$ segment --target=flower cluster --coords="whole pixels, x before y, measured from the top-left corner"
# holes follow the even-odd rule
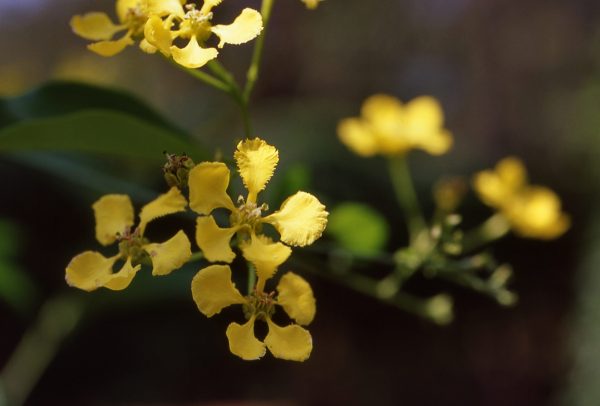
[[[568,216],[561,211],[561,203],[559,197],[551,190],[545,187],[528,184],[526,170],[523,164],[518,158],[509,157],[500,161],[493,170],[482,171],[474,177],[474,187],[479,196],[484,203],[498,210],[508,221],[515,232],[523,237],[545,239],[552,239],[561,235],[569,228],[570,220]]]
[[[315,302],[309,283],[291,272],[282,277],[277,288],[279,294],[276,299],[273,292],[265,293],[265,283],[274,276],[279,266],[285,262],[291,253],[291,246],[307,246],[320,237],[327,223],[328,214],[317,198],[308,193],[300,191],[285,200],[277,212],[264,216],[269,206],[257,202],[258,196],[272,176],[278,161],[278,151],[260,138],[240,142],[234,155],[239,173],[248,192],[246,197],[240,196],[235,204],[227,193],[230,174],[229,169],[221,162],[204,162],[193,168],[189,174],[190,207],[201,216],[197,217],[196,240],[208,261],[231,263],[236,255],[229,244],[235,235],[243,256],[253,267],[249,272],[256,272],[257,283],[247,297],[242,296],[231,281],[231,271],[229,265],[211,265],[201,270],[196,276],[192,284],[193,296],[201,312],[210,317],[232,304],[242,304],[247,321],[243,326],[233,322],[226,331],[231,352],[246,360],[257,359],[265,355],[265,346],[278,358],[301,361],[309,357],[312,347],[312,340],[309,333],[299,325],[308,325],[315,315]],[[270,319],[275,310],[275,305],[281,306],[289,316],[298,323],[285,327],[278,326]],[[256,319],[266,321],[270,331],[263,343],[254,336],[254,323]],[[229,226],[220,228],[212,214],[219,207],[229,210]],[[270,225],[279,233],[281,242],[275,242],[263,232],[264,225]]]
[[[315,196],[301,191],[285,200],[278,211],[265,216],[268,206],[257,202],[258,196],[272,176],[279,159],[278,149],[257,138],[240,142],[234,155],[239,173],[248,192],[246,197],[239,196],[236,206],[227,193],[230,173],[226,165],[220,162],[205,162],[195,165],[189,157],[167,154],[167,163],[163,169],[167,182],[176,186],[141,208],[139,225],[133,229],[134,212],[130,198],[125,195],[106,195],[93,204],[96,223],[96,238],[103,246],[119,242],[119,253],[109,259],[94,251],[87,251],[74,257],[66,269],[66,281],[71,286],[88,291],[103,287],[114,290],[126,289],[143,264],[152,265],[152,275],[167,275],[187,262],[192,256],[189,239],[182,230],[165,243],[151,243],[145,236],[146,224],[159,217],[185,211],[188,203],[180,190],[184,180],[189,188],[189,207],[199,215],[196,221],[196,241],[204,257],[211,262],[231,263],[236,255],[231,246],[232,239],[257,277],[246,297],[242,296],[231,280],[230,265],[211,265],[199,271],[192,281],[192,295],[201,312],[210,317],[231,304],[242,304],[248,321],[243,325],[232,323],[227,330],[231,353],[247,360],[263,357],[267,347],[275,357],[303,362],[312,351],[312,340],[309,332],[301,327],[310,324],[316,312],[315,300],[309,284],[299,276],[290,272],[281,278],[277,287],[278,294],[265,292],[265,285],[292,253],[290,246],[305,246],[311,244],[321,236],[327,223],[328,212]],[[281,307],[289,317],[297,323],[282,327],[271,320],[277,306]],[[254,320],[264,320],[268,325],[270,331],[262,343],[254,335]],[[229,227],[219,227],[213,215],[215,210],[220,208],[229,210]],[[281,241],[275,241],[264,233],[267,224],[279,233]],[[125,264],[116,273],[112,269],[119,259]]]
[[[176,0],[117,0],[115,9],[119,22],[115,24],[105,13],[91,12],[81,16],[74,16],[71,21],[71,26],[74,32],[84,38],[95,42],[87,46],[90,50],[104,56],[112,56],[122,51],[126,46],[134,44],[135,40],[139,40],[141,49],[148,53],[160,52],[167,57],[172,57],[175,62],[188,68],[199,68],[218,56],[217,48],[221,48],[226,44],[243,44],[257,37],[263,29],[262,15],[257,11],[246,7],[231,24],[224,24],[213,25],[213,8],[220,4],[222,0],[204,0],[202,6],[198,7],[195,3]],[[217,46],[210,46],[206,43],[214,33],[219,39]],[[117,34],[125,32],[119,39],[113,39]],[[180,47],[178,43],[185,46]]]
[[[388,95],[379,94],[370,97],[362,104],[361,117],[348,118],[341,120],[338,126],[338,134],[341,141],[354,152],[365,157],[373,156],[379,154],[390,156],[402,155],[413,149],[421,149],[433,155],[439,155],[448,151],[453,142],[451,133],[443,127],[443,112],[437,100],[428,96],[421,96],[404,105],[397,99]]]

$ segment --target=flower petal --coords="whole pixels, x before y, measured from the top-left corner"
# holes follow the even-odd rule
[[[187,205],[187,202],[185,198],[177,187],[173,187],[166,193],[161,195],[143,207],[140,213],[140,225],[139,223],[140,232],[143,234],[148,223],[157,218],[171,214],[184,211]]]
[[[396,137],[400,136],[399,131],[406,115],[402,103],[396,98],[392,96],[383,94],[376,94],[366,99],[363,103],[361,110],[361,115],[377,132],[390,133],[394,134]]]
[[[163,243],[155,243],[149,244],[143,247],[150,257],[153,264],[152,275],[167,275],[184,265],[188,261],[191,256],[191,245],[189,240],[185,233],[180,230],[175,236]]]
[[[305,329],[295,324],[284,327],[278,326],[269,319],[267,320],[269,331],[264,341],[268,348],[275,357],[282,359],[294,361],[304,361],[309,358],[312,348],[312,338],[309,332]]]
[[[316,9],[321,1],[324,1],[322,0],[300,0],[306,5],[307,9]]]
[[[216,6],[220,4],[223,0],[204,0],[203,6],[202,7],[200,11],[200,14],[206,15],[207,14]]]
[[[117,15],[120,21],[124,22],[131,10],[136,9],[140,3],[140,0],[117,0],[115,6]]]
[[[248,201],[255,202],[257,194],[264,189],[267,183],[272,176],[279,160],[278,152],[276,148],[268,144],[262,139],[257,138],[250,140],[245,140],[238,143],[234,156],[241,176],[244,184],[249,192]]]
[[[70,25],[74,33],[86,39],[96,41],[111,39],[116,32],[126,29],[123,25],[115,25],[105,13],[97,12],[91,12],[81,16],[77,15],[73,16],[70,22]]]
[[[300,191],[285,200],[281,206],[280,210],[264,218],[263,221],[273,224],[281,236],[281,240],[287,244],[294,246],[304,246],[312,244],[315,240],[319,238],[326,226],[328,213],[325,208],[316,197],[308,193]]]
[[[241,325],[237,323],[231,323],[226,330],[226,335],[228,339],[230,351],[235,355],[245,360],[257,360],[264,356],[266,352],[265,344],[257,339],[254,334],[254,326],[255,318],[251,317],[245,324]]]
[[[415,144],[430,154],[435,155],[440,155],[445,153],[452,147],[453,143],[453,139],[452,135],[449,131],[445,130],[441,130],[430,135],[427,138]]]
[[[92,51],[99,55],[106,57],[110,57],[115,55],[123,51],[125,47],[134,43],[129,33],[119,39],[112,41],[101,41],[97,42],[87,45],[87,48]]]
[[[112,290],[122,290],[128,287],[132,281],[136,274],[141,268],[141,265],[132,266],[131,260],[129,257],[126,262],[120,270],[116,273],[110,275],[104,286],[105,287]]]
[[[119,272],[113,274],[112,269],[115,262],[119,259],[119,255],[109,258],[105,257],[97,252],[87,251],[73,258],[66,269],[66,281],[68,285],[87,291],[92,291],[101,287],[105,287],[114,290],[121,290],[126,288],[131,282],[133,278],[141,266],[132,267],[129,258]]]
[[[230,240],[238,229],[238,227],[226,228],[219,228],[212,216],[199,216],[196,221],[196,241],[203,253],[206,259],[212,262],[224,262],[231,263],[236,255],[232,250],[230,246]]]
[[[474,178],[473,185],[475,190],[483,202],[491,207],[500,208],[509,203],[518,192],[525,187],[527,180],[527,175],[523,163],[518,159],[513,157],[503,158],[496,166],[494,170],[487,170],[477,173]]]
[[[193,299],[201,312],[208,317],[212,317],[213,315],[217,314],[224,308],[234,304],[241,304],[245,303],[245,299],[236,288],[231,279],[231,270],[229,266],[225,265],[211,265],[199,271],[194,277],[191,284],[191,288]]]
[[[535,186],[528,188],[524,191],[520,193],[505,207],[503,211],[510,222],[516,234],[526,238],[554,239],[566,232],[570,225],[570,217],[561,212],[561,203],[559,197],[551,190],[544,187]]]
[[[217,57],[218,51],[214,48],[203,48],[199,45],[195,36],[193,36],[185,48],[179,48],[175,46],[171,46],[170,50],[173,58],[178,64],[188,68],[198,68],[203,66],[211,60]]]
[[[237,18],[230,25],[217,25],[212,27],[211,31],[221,39],[218,45],[219,49],[223,47],[225,43],[237,45],[245,43],[253,39],[259,35],[263,28],[263,23],[261,14],[256,10],[249,8],[245,8]]]
[[[340,121],[337,128],[337,132],[340,139],[345,145],[358,155],[365,157],[369,157],[374,155],[379,152],[377,140],[370,126],[358,118],[348,118]]]
[[[68,285],[74,287],[87,291],[92,291],[104,285],[108,277],[112,272],[112,267],[119,257],[118,255],[110,258],[105,257],[99,253],[94,251],[87,251],[75,256],[67,266],[65,278]]]
[[[125,195],[110,194],[102,197],[92,205],[94,212],[96,224],[95,232],[96,238],[101,244],[106,246],[115,242],[118,234],[123,234],[133,225],[134,219],[134,210],[129,196]]]
[[[146,41],[151,45],[157,48],[164,56],[170,56],[170,48],[172,45],[172,38],[171,31],[165,27],[164,23],[160,17],[155,15],[150,17],[144,26],[144,36]]]
[[[157,50],[157,48],[151,44],[145,39],[145,38],[141,40],[139,44],[139,48],[144,52],[150,54],[155,54]]]
[[[252,234],[250,242],[242,243],[241,248],[244,258],[253,264],[255,267],[258,278],[258,289],[262,290],[266,281],[274,275],[280,265],[287,260],[290,255],[292,250],[288,247],[281,243],[275,243],[269,238],[265,236]]]
[[[147,12],[148,16],[157,15],[161,17],[168,15],[175,15],[181,18],[186,14],[182,5],[182,1],[178,0],[147,0]]]
[[[282,306],[288,315],[300,325],[307,325],[311,323],[314,318],[316,311],[316,302],[311,288],[307,281],[298,275],[288,271],[281,279],[277,287],[278,294],[277,303]]]
[[[226,165],[220,162],[202,162],[194,167],[189,173],[188,183],[190,194],[190,208],[201,215],[208,215],[216,208],[226,208],[234,212],[235,207],[227,192],[230,176],[230,172]]]

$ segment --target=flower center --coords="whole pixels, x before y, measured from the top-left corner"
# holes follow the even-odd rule
[[[180,24],[181,37],[187,37],[196,36],[196,38],[199,42],[203,42],[209,38],[211,34],[210,30],[212,26],[210,22],[213,17],[213,12],[203,12],[197,9],[195,4],[187,4],[186,7],[187,11],[184,17],[184,21]]]
[[[265,321],[273,315],[275,311],[275,303],[274,296],[275,292],[271,292],[267,294],[263,292],[254,291],[252,294],[246,297],[247,301],[243,306],[243,309],[246,319],[250,319],[254,315],[256,319]]]
[[[128,9],[125,17],[124,25],[125,23],[134,36],[143,35],[144,26],[148,18],[147,12],[144,6],[139,2],[135,6]]]
[[[253,230],[258,231],[258,228],[261,222],[263,211],[268,211],[269,209],[268,205],[264,203],[259,206],[254,202],[250,201],[246,202],[243,196],[238,196],[238,208],[237,212],[232,213],[231,220],[231,224],[243,225],[247,225]]]
[[[119,251],[123,260],[130,257],[133,265],[142,264],[148,264],[152,262],[148,254],[142,247],[150,242],[141,235],[137,227],[132,233],[130,228],[127,228],[123,234],[117,234],[117,239],[119,242]]]

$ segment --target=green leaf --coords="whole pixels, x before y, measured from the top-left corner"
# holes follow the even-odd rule
[[[164,160],[163,151],[186,153],[198,160],[205,158],[206,154],[194,145],[176,136],[169,130],[148,123],[130,115],[106,110],[90,110],[53,117],[36,119],[13,124],[0,130],[0,152],[38,151],[70,152],[104,154],[124,158],[160,162]]]
[[[109,110],[128,114],[149,122],[160,127],[167,128],[181,136],[184,132],[166,120],[152,108],[140,99],[126,92],[88,84],[66,81],[57,81],[44,84],[22,95],[10,98],[0,99],[0,127],[25,120],[62,115],[90,109],[96,109]]]
[[[372,256],[378,254],[383,248],[387,242],[389,234],[389,228],[385,219],[377,212],[368,206],[360,203],[350,202],[345,202],[334,208],[330,214],[327,228],[327,232],[337,240],[342,247],[356,254],[364,256]]]

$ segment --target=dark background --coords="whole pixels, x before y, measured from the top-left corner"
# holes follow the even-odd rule
[[[392,229],[389,251],[403,243],[405,237],[382,160],[356,158],[337,141],[334,129],[339,118],[356,115],[363,98],[381,91],[406,100],[425,93],[439,98],[446,113],[446,126],[454,133],[455,145],[450,153],[437,159],[417,152],[410,157],[421,200],[430,208],[429,186],[443,174],[466,175],[491,166],[505,155],[517,155],[526,162],[532,181],[556,189],[573,221],[572,229],[558,241],[542,242],[509,237],[495,247],[497,258],[513,264],[517,274],[512,286],[521,298],[516,308],[504,309],[487,298],[440,282],[417,279],[409,288],[419,293],[451,292],[456,298],[456,319],[450,326],[438,327],[310,273],[302,273],[313,285],[318,303],[317,319],[310,327],[315,347],[310,359],[302,364],[279,361],[269,355],[259,362],[244,362],[229,354],[224,332],[229,321],[241,319],[239,309],[228,310],[210,320],[199,314],[186,290],[195,269],[185,269],[154,299],[131,299],[146,286],[160,293],[163,281],[140,275],[125,292],[75,294],[85,300],[96,294],[104,297],[93,305],[107,307],[85,318],[72,335],[66,339],[30,396],[29,405],[142,404],[425,405],[599,405],[600,397],[600,290],[598,249],[600,224],[597,212],[600,139],[600,5],[597,1],[505,0],[326,0],[315,12],[306,11],[299,0],[277,0],[266,42],[264,64],[251,109],[256,134],[279,147],[282,162],[271,184],[280,189],[288,169],[303,164],[312,174],[311,187],[329,206],[344,199],[366,202],[388,216]],[[104,59],[85,50],[85,41],[71,34],[67,22],[73,14],[96,10],[111,11],[111,1],[0,0],[0,93],[10,96],[51,78],[70,78],[125,88],[146,99],[171,120],[192,132],[200,142],[229,156],[242,133],[237,110],[227,97],[203,86],[157,57],[147,56],[133,47],[117,57]],[[74,254],[95,247],[90,204],[100,196],[83,186],[0,156],[0,214],[17,228],[19,247],[14,260],[40,287],[32,308],[65,289],[63,269]],[[20,314],[0,302],[0,365],[4,364],[36,313]],[[220,60],[242,78],[252,46],[225,47]],[[151,175],[145,170],[115,162],[123,177],[159,189],[160,167]],[[463,211],[471,225],[486,218],[489,212],[470,195]],[[258,1],[227,1],[219,7],[216,18],[233,19],[242,4],[259,7]],[[271,192],[273,208],[280,203],[278,191]]]

